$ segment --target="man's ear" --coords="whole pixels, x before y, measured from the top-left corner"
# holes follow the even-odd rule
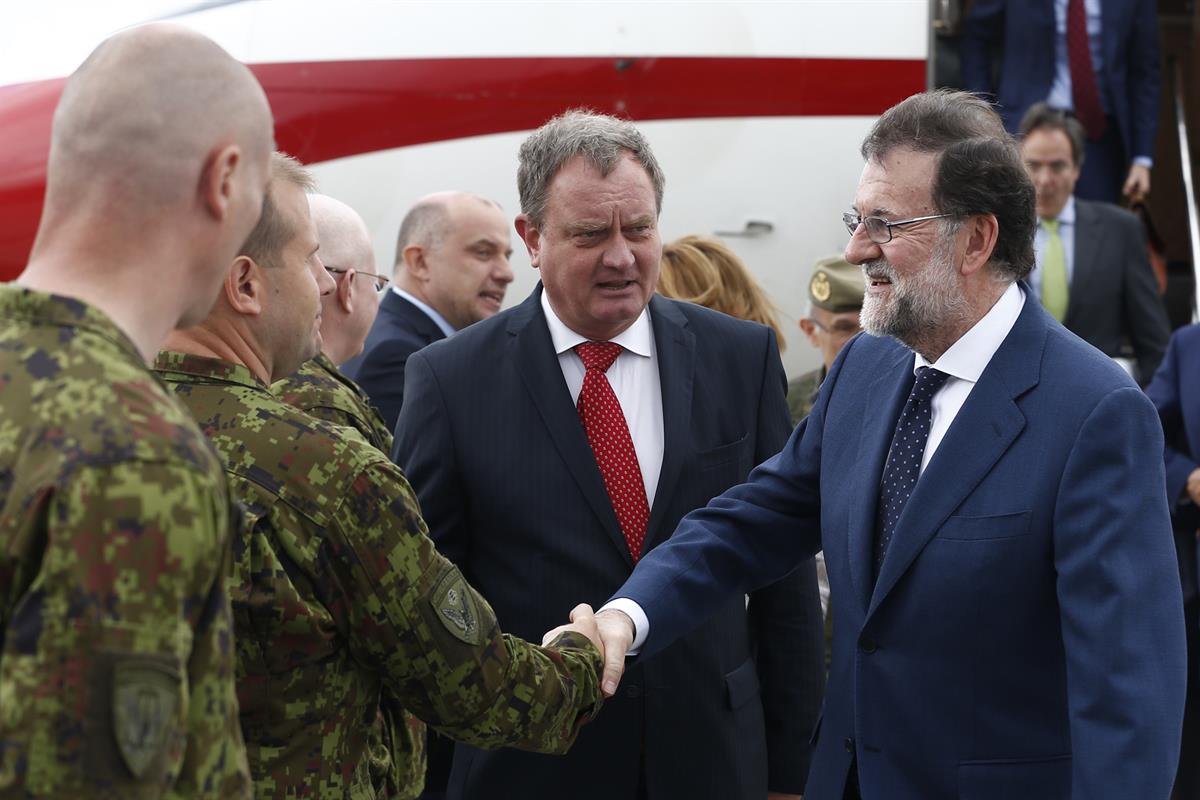
[[[526,245],[531,264],[535,268],[540,268],[540,231],[524,213],[517,215],[514,223],[517,234]]]
[[[997,242],[999,228],[997,218],[992,214],[977,214],[969,217],[960,230],[960,241],[963,248],[960,271],[964,275],[970,275],[984,268],[991,258]]]
[[[357,273],[354,269],[347,269],[346,272],[339,274],[339,279],[336,284],[335,292],[338,304],[346,315],[352,314],[354,287],[354,283],[353,279]]]
[[[234,143],[210,152],[201,174],[198,190],[200,205],[221,222],[227,217],[235,188],[235,177],[242,164],[240,148]]]
[[[430,269],[426,257],[426,249],[423,245],[411,244],[406,247],[402,253],[402,259],[406,270],[413,279],[422,283],[428,281]]]
[[[811,345],[815,348],[820,348],[816,338],[817,328],[813,321],[807,318],[798,319],[798,325],[806,336]]]
[[[237,313],[250,316],[256,316],[262,313],[262,299],[265,289],[262,274],[262,267],[250,257],[244,255],[236,258],[227,275],[224,287],[225,296],[231,308]]]

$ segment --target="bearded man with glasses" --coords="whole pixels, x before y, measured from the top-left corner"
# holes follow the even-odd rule
[[[866,138],[845,257],[865,273],[864,334],[847,343],[826,376],[813,409],[778,455],[759,466],[748,479],[684,518],[672,536],[645,557],[596,618],[605,646],[604,692],[615,692],[627,651],[647,660],[732,597],[777,578],[824,546],[835,613],[830,677],[805,794],[806,800],[946,800],[964,798],[1168,798],[1178,761],[1186,671],[1181,594],[1164,484],[1163,432],[1152,404],[1124,371],[1055,321],[1031,295],[1025,280],[1033,266],[1034,192],[1016,144],[988,104],[966,93],[943,91],[914,95],[882,115]]]

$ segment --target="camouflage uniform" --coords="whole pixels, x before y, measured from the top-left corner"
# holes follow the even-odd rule
[[[272,392],[287,403],[311,415],[338,425],[355,428],[369,442],[386,455],[390,456],[393,436],[379,412],[371,405],[368,397],[356,383],[341,373],[328,357],[322,353],[304,364],[295,374],[272,385]]]
[[[788,383],[787,401],[793,425],[799,424],[800,420],[807,416],[815,403],[820,386],[825,376],[825,370],[823,366],[803,374]]]
[[[231,614],[225,583],[229,568],[230,510],[226,480],[215,454],[189,415],[147,369],[133,343],[103,314],[79,301],[9,286],[0,289],[0,798],[113,798],[249,798],[251,786],[236,708]]]
[[[234,545],[234,605],[242,727],[259,798],[375,798],[366,746],[384,687],[418,716],[460,740],[482,747],[509,745],[546,752],[564,752],[586,720],[599,709],[600,655],[584,637],[570,633],[557,640],[558,650],[544,650],[500,633],[492,610],[430,542],[413,493],[399,469],[352,430],[316,420],[279,401],[241,365],[177,353],[161,353],[156,366],[201,424],[225,459],[234,494],[248,506],[249,533]]]
[[[294,375],[272,384],[271,390],[280,399],[312,416],[356,430],[386,456],[390,457],[393,438],[381,416],[358,385],[342,374],[324,353],[305,363]],[[379,796],[388,800],[416,800],[422,791],[426,769],[426,733],[424,723],[404,709],[385,689],[376,726],[372,729],[368,743],[373,785],[384,787]]]

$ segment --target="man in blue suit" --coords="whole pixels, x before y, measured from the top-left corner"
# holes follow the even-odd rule
[[[995,95],[1008,131],[1015,133],[1025,112],[1036,102],[1047,101],[1052,107],[1074,111],[1088,126],[1089,139],[1077,193],[1086,200],[1117,202],[1122,194],[1135,197],[1148,193],[1158,118],[1161,85],[1156,0],[976,0],[964,21],[960,54],[963,85],[971,91]],[[1072,17],[1079,26],[1080,58],[1071,59]],[[997,83],[993,81],[992,55],[998,50],[1002,60]],[[1088,96],[1094,109],[1089,113]]]
[[[512,251],[507,220],[497,203],[478,195],[458,191],[436,193],[420,199],[404,217],[399,230],[394,274],[395,286],[384,297],[361,354],[341,365],[343,373],[359,384],[379,411],[388,430],[393,430],[403,404],[405,368],[409,355],[499,311],[513,274],[509,262]]]
[[[408,361],[406,399],[396,431],[396,458],[415,487],[434,542],[487,597],[505,628],[536,637],[566,614],[577,596],[599,605],[628,577],[637,561],[661,546],[683,515],[746,478],[754,465],[779,451],[790,433],[782,365],[774,333],[767,327],[655,295],[662,247],[657,227],[665,178],[647,141],[632,123],[577,110],[554,118],[529,137],[520,149],[518,179],[522,210],[515,223],[542,281],[524,303],[415,354]],[[729,595],[711,607],[694,631],[631,670],[623,687],[562,758],[457,746],[447,796],[451,800],[487,800],[499,796],[538,800],[675,800],[682,797],[751,800],[796,795],[803,789],[823,683],[822,626],[814,564],[807,558],[776,576],[783,579],[750,594]]]
[[[867,282],[862,334],[846,345],[822,385],[817,403],[779,455],[760,465],[748,479],[684,519],[670,540],[648,555],[598,618],[606,645],[606,691],[614,688],[628,645],[647,658],[699,623],[720,603],[779,575],[824,544],[835,614],[832,670],[805,795],[808,800],[935,800],[939,798],[1166,799],[1178,755],[1185,672],[1182,613],[1161,464],[1162,433],[1152,405],[1120,368],[1048,317],[1022,282],[1032,266],[1034,194],[1014,142],[988,104],[966,93],[940,92],[913,96],[882,115],[861,148],[866,162],[847,224],[852,232],[846,259],[863,267]]]
[[[1200,325],[1189,325],[1177,330],[1170,339],[1165,358],[1146,391],[1159,413],[1166,440],[1164,453],[1167,495],[1171,505],[1183,593],[1189,657],[1189,680],[1181,758],[1175,791],[1176,800],[1195,800],[1200,797],[1200,761],[1195,756],[1200,745],[1200,596],[1198,588],[1197,538],[1200,534]]]

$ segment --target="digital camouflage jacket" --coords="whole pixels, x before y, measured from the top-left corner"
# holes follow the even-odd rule
[[[226,479],[216,455],[188,413],[146,367],[133,343],[102,313],[77,300],[8,286],[0,293],[0,799],[33,798],[140,800],[147,798],[249,798],[250,780],[236,709],[231,612],[224,585],[229,571],[230,509]]]
[[[359,386],[340,371],[323,352],[307,362],[293,375],[272,384],[272,392],[287,403],[310,415],[335,424],[353,428],[390,459],[393,437],[380,415]],[[385,687],[377,727],[371,733],[368,744],[374,785],[380,788],[379,800],[416,800],[423,789],[426,770],[426,735],[424,723],[403,709],[402,705],[388,694]]]
[[[279,400],[242,365],[176,353],[161,353],[155,366],[197,418],[225,460],[233,494],[248,508],[247,534],[235,543],[231,588],[237,636],[238,686],[243,731],[258,797],[376,798],[366,745],[384,689],[420,718],[457,739],[482,747],[514,746],[549,753],[566,751],[583,723],[599,709],[600,654],[584,637],[567,633],[546,650],[500,633],[492,610],[430,542],[413,491],[398,468],[354,431],[313,419]]]

